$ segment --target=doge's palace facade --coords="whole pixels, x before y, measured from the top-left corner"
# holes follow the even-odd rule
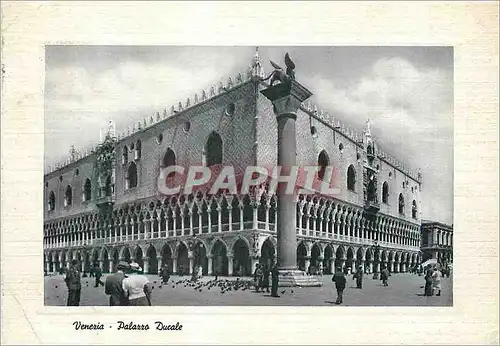
[[[67,161],[48,170],[44,176],[44,249],[45,271],[52,272],[67,266],[72,258],[79,260],[83,271],[98,263],[104,272],[111,271],[119,260],[136,261],[149,273],[155,273],[166,263],[174,273],[191,272],[196,265],[201,265],[205,274],[212,274],[216,269],[224,275],[250,275],[257,262],[269,263],[276,257],[276,196],[264,186],[246,195],[202,194],[163,196],[158,192],[157,179],[161,168],[173,165],[233,166],[239,175],[247,166],[273,166],[277,160],[277,127],[271,103],[259,92],[268,86],[262,79],[264,72],[257,52],[250,69],[133,125],[122,133],[117,133],[111,123],[107,133],[96,148],[84,153],[73,152]],[[339,196],[299,195],[296,200],[297,266],[306,272],[309,267],[331,273],[335,265],[348,267],[354,271],[361,266],[368,272],[378,271],[385,265],[393,272],[404,272],[419,261],[421,213],[421,176],[380,149],[379,144],[372,136],[369,121],[361,133],[346,128],[339,120],[309,104],[302,104],[297,117],[297,165],[302,166],[334,166],[340,190]]]

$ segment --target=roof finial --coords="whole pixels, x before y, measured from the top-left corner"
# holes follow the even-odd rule
[[[265,77],[264,72],[259,53],[259,50],[257,46],[256,48],[255,55],[254,55],[251,66],[251,76],[254,77],[258,77],[263,78]]]

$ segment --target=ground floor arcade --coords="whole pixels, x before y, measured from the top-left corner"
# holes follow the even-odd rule
[[[110,245],[77,247],[44,251],[45,268],[46,272],[54,272],[69,265],[72,259],[77,259],[82,271],[87,271],[96,264],[105,272],[113,271],[115,266],[119,261],[136,262],[149,274],[156,274],[163,265],[167,265],[172,273],[181,274],[191,274],[195,267],[202,266],[204,275],[213,275],[217,273],[224,276],[248,276],[253,272],[257,263],[271,265],[276,258],[277,245],[275,235],[263,232],[253,232],[249,231],[213,236],[182,237],[168,240],[132,241]],[[407,272],[411,266],[419,263],[418,253],[394,248],[380,248],[376,250],[372,247],[333,241],[311,239],[299,236],[297,247],[297,266],[307,272],[311,268],[315,269],[311,272],[332,273],[335,267],[342,267],[354,272],[360,267],[367,273],[378,271],[385,266],[392,272]]]

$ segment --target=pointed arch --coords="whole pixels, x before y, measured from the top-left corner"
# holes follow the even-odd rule
[[[123,150],[122,153],[122,164],[124,165],[128,164],[128,150],[129,150],[127,146],[124,146],[122,150]]]
[[[162,159],[161,166],[161,167],[165,168],[166,167],[175,166],[176,164],[176,157],[175,153],[171,148],[167,148],[167,149]]]
[[[92,189],[91,182],[89,178],[88,177],[85,181],[83,189],[83,200],[84,202],[92,200],[91,199],[91,195]]]
[[[135,160],[140,160],[142,155],[142,144],[141,140],[137,140],[135,147]]]
[[[208,167],[219,164],[222,164],[223,160],[223,142],[221,136],[217,132],[213,131],[209,136],[206,142],[204,150],[205,161],[205,165]]]
[[[417,205],[415,200],[413,200],[412,203],[412,217],[413,219],[417,219]]]
[[[64,206],[67,207],[72,205],[73,199],[72,187],[69,185],[66,187],[64,201]]]
[[[318,156],[318,165],[319,169],[318,174],[318,179],[322,180],[326,177],[325,176],[326,169],[329,164],[329,159],[328,155],[325,150],[322,150]]]
[[[347,174],[347,189],[351,191],[355,191],[356,179],[356,173],[355,169],[353,165],[351,165],[348,167]]]
[[[404,198],[402,193],[399,194],[398,203],[398,210],[399,214],[404,215],[405,209],[405,203]]]
[[[137,167],[135,163],[131,162],[127,169],[126,178],[126,183],[124,188],[129,189],[137,187],[138,182],[137,171]]]
[[[55,202],[56,204],[55,193],[52,191],[50,191],[48,201],[48,211],[52,211],[55,210]]]
[[[386,181],[383,183],[382,190],[382,202],[386,204],[388,203],[389,191],[389,185]]]

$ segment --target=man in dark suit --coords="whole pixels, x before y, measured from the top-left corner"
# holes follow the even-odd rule
[[[93,287],[99,287],[99,285],[105,286],[101,279],[102,275],[102,273],[101,269],[97,263],[94,268],[95,282],[95,286]]]
[[[274,297],[279,297],[278,292],[279,276],[279,272],[278,267],[276,262],[274,263],[273,263],[271,271],[271,279],[272,277],[271,284],[272,282],[271,289],[271,296]]]
[[[125,277],[125,273],[129,267],[128,263],[121,261],[117,264],[117,269],[116,273],[107,276],[105,284],[105,293],[110,296],[109,301],[109,306],[114,306],[127,305],[128,301],[124,294],[122,283]]]
[[[335,274],[333,275],[332,280],[335,284],[335,285],[337,292],[337,298],[335,304],[339,305],[343,303],[343,293],[345,289],[346,285],[346,279],[343,270],[339,266],[336,270]]]
[[[80,271],[77,264],[78,264],[77,260],[72,260],[71,266],[67,271],[65,279],[65,282],[68,289],[68,293],[67,306],[79,306],[81,293],[81,278]]]

